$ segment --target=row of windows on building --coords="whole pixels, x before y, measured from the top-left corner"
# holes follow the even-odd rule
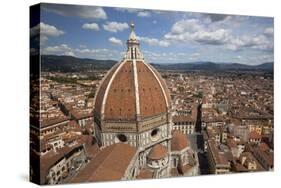
[[[174,122],[174,125],[195,125],[195,122],[189,121],[184,121],[180,122]]]
[[[191,126],[173,126],[173,130],[178,130],[182,132],[184,134],[193,134],[194,132],[194,126],[190,125]]]

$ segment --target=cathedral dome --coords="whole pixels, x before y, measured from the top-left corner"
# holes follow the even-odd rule
[[[134,26],[132,23],[131,28],[131,33],[127,42],[128,48],[124,59],[120,62],[116,64],[111,68],[102,81],[98,89],[95,99],[95,110],[94,108],[95,117],[99,119],[99,121],[122,122],[141,121],[145,119],[165,114],[167,114],[170,107],[170,96],[166,85],[160,74],[150,64],[146,63],[139,49],[139,42],[134,31]]]

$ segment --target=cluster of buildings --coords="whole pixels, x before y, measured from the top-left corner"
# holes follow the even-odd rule
[[[70,178],[76,175],[79,170],[87,164],[99,148],[94,145],[93,130],[94,132],[93,121],[93,98],[89,97],[90,92],[87,88],[80,85],[61,83],[42,77],[40,80],[40,98],[33,98],[31,107],[30,120],[30,149],[31,167],[30,172],[31,176],[31,180],[41,184],[55,184],[68,182]]]
[[[198,84],[195,77],[194,78],[188,77],[184,74],[170,72],[166,73],[164,71],[163,76],[164,76],[170,92],[172,104],[173,128],[173,130],[180,130],[183,134],[187,135],[194,134],[196,130],[196,125],[198,122],[198,109],[201,99],[202,92],[200,88],[197,88]]]
[[[268,170],[273,170],[273,82],[272,78],[265,78],[262,73],[258,73],[244,74],[238,77],[238,73],[230,73],[225,77],[222,72],[221,75],[209,75],[202,78],[201,82],[201,86],[203,90],[203,96],[201,110],[201,126],[203,130],[204,144],[204,149],[207,155],[210,173],[217,173],[248,172]]]
[[[196,133],[203,136],[203,154],[208,162],[208,173],[218,174],[240,172],[248,172],[269,170],[273,170],[273,134],[274,130],[273,121],[273,78],[261,72],[250,72],[242,74],[238,72],[217,73],[215,72],[179,72],[168,71],[161,73],[165,78],[170,90],[173,106],[173,129],[179,130],[188,135]]]
[[[206,170],[211,174],[223,174],[227,173],[265,171],[273,170],[273,102],[272,79],[257,74],[239,77],[234,72],[226,75],[204,73],[200,72],[188,73],[162,72],[165,81],[155,69],[145,62],[139,52],[131,53],[129,48],[127,56],[106,74],[102,71],[98,74],[104,79],[97,81],[85,81],[73,83],[59,82],[49,78],[59,76],[54,73],[44,73],[40,81],[42,85],[34,87],[35,93],[40,91],[40,98],[32,98],[31,112],[30,146],[32,159],[38,159],[41,163],[31,160],[31,178],[36,179],[42,184],[56,184],[72,182],[81,182],[157,178],[175,176],[191,176],[200,174],[202,169],[198,156],[202,154],[208,165]],[[202,136],[202,148],[195,149],[192,142],[200,142],[201,140],[192,140],[188,138]],[[37,101],[41,105],[39,110],[36,105]],[[39,122],[31,121],[39,118]],[[61,76],[71,76],[57,73]]]
[[[73,182],[89,182],[119,180],[126,180],[199,175],[202,169],[206,168],[209,174],[221,174],[238,172],[273,171],[273,79],[260,73],[239,74],[234,72],[228,73],[182,72],[165,71],[160,73],[150,65],[146,63],[139,47],[139,42],[134,31],[134,25],[131,24],[131,33],[127,42],[128,48],[124,58],[107,72],[95,70],[95,78],[103,78],[99,80],[88,80],[86,73],[57,73],[43,72],[39,82],[32,83],[30,114],[30,132],[31,180],[40,184],[57,184]],[[202,160],[207,163],[207,167],[203,167]],[[199,155],[204,157],[200,162]]]
[[[31,180],[40,184],[57,184],[73,182],[80,182],[116,180],[127,180],[176,176],[190,176],[199,174],[199,165],[197,156],[191,147],[187,134],[194,132],[194,123],[184,119],[179,121],[187,126],[186,130],[174,127],[171,100],[168,88],[158,72],[150,65],[146,63],[139,49],[139,42],[134,32],[133,24],[131,33],[127,43],[128,49],[124,59],[110,69],[101,81],[96,82],[74,79],[76,83],[71,83],[71,79],[58,79],[59,76],[72,79],[74,75],[59,73],[43,73],[40,82],[40,87],[34,87],[35,91],[40,91],[40,98],[33,98],[34,106],[31,106],[30,145],[31,166],[30,170]],[[194,118],[196,111],[190,112],[182,110],[177,114]]]

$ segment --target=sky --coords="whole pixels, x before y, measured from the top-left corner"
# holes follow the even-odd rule
[[[274,33],[273,18],[265,17],[230,15],[202,13],[135,9],[107,7],[83,6],[78,5],[42,4],[41,9],[41,19],[39,23],[31,28],[31,37],[35,36],[40,30],[40,45],[42,54],[68,55],[84,58],[121,60],[125,54],[126,48],[126,41],[130,32],[130,23],[134,21],[136,33],[141,45],[141,50],[146,60],[150,63],[157,63],[161,64],[172,63],[180,63],[210,61],[221,63],[239,63],[253,65],[274,61]]]

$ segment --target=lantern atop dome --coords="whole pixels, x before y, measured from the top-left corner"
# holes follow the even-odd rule
[[[138,38],[136,34],[134,28],[135,30],[135,25],[132,21],[130,25],[131,29],[131,32],[127,41],[127,52],[125,56],[125,59],[131,60],[136,59],[143,59],[143,56],[140,50],[140,44],[138,40]]]

